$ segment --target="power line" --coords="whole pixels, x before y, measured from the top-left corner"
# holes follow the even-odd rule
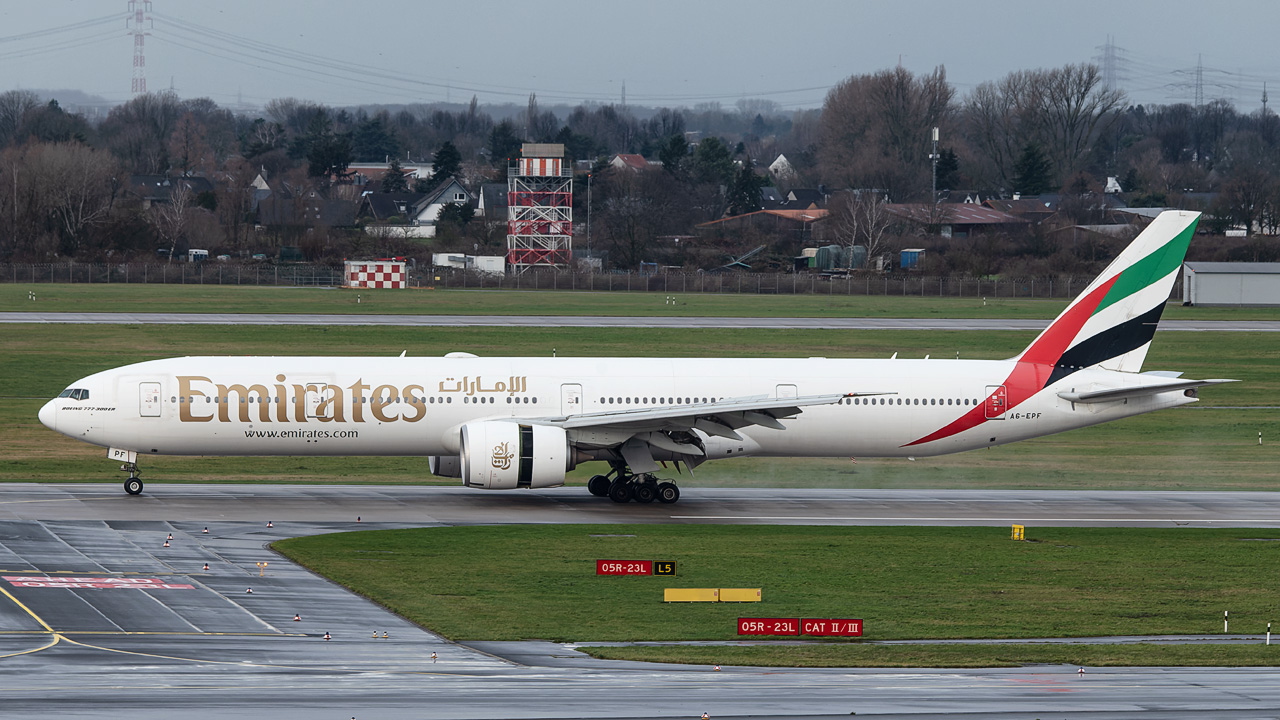
[[[15,42],[23,40],[38,38],[110,23],[117,23],[126,17],[123,13],[115,13],[110,15],[37,31],[8,36],[0,37],[0,43]]]
[[[160,28],[182,35],[218,46],[222,49],[254,53],[260,60],[271,61],[288,60],[307,64],[289,66],[302,72],[330,79],[334,73],[357,81],[371,75],[404,87],[420,87],[447,93],[453,90],[515,98],[525,98],[531,92],[535,92],[542,98],[561,101],[574,101],[585,99],[607,102],[616,97],[611,93],[598,93],[471,82],[461,83],[454,79],[445,79],[428,76],[420,78],[408,77],[400,71],[358,63],[336,61],[327,56],[283,48],[200,25],[157,12],[154,16],[162,22]],[[742,93],[700,94],[631,94],[629,101],[660,102],[731,100],[740,97]],[[752,97],[784,96],[819,91],[824,93],[830,89],[829,85],[771,90],[748,93]]]

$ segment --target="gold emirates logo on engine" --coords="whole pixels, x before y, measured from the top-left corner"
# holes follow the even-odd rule
[[[510,468],[514,453],[510,451],[510,444],[507,442],[503,442],[495,446],[492,453],[491,463],[494,468],[500,470],[506,470]]]
[[[204,376],[177,376],[180,422],[297,422],[418,422],[426,416],[429,393],[423,385],[370,384],[360,379],[345,387],[321,382],[301,381],[290,382],[280,373],[273,384],[253,383],[217,383]],[[492,383],[485,383],[480,377],[457,380],[448,378],[438,384],[437,393],[471,396],[483,393],[506,393],[511,395],[527,392],[527,379],[519,375]]]

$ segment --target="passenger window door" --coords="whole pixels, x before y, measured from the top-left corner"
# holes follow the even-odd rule
[[[141,382],[139,385],[139,405],[141,417],[159,417],[161,414],[161,384],[158,382]]]

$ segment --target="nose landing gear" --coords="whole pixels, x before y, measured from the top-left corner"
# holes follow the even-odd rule
[[[124,488],[127,493],[131,495],[138,495],[142,493],[144,485],[139,476],[140,471],[136,463],[124,463],[120,469],[129,473],[129,477],[124,481]]]

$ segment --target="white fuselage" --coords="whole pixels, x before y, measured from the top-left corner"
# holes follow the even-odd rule
[[[741,441],[699,433],[710,459],[741,456],[876,457],[936,455],[1007,443],[1193,402],[1194,398],[1176,391],[1106,403],[1074,404],[1057,396],[1057,392],[1117,388],[1138,382],[1134,374],[1095,369],[1080,370],[1043,389],[1027,391],[1009,408],[989,404],[1013,374],[1017,362],[965,360],[541,358],[186,357],[138,363],[89,376],[76,383],[88,396],[55,398],[41,412],[41,420],[61,433],[98,445],[149,454],[265,456],[270,455],[457,455],[461,424],[479,419],[545,418],[753,397],[785,398],[852,393],[877,393],[809,407],[783,422],[785,430],[754,426],[740,429]],[[918,442],[948,426],[945,437]]]

